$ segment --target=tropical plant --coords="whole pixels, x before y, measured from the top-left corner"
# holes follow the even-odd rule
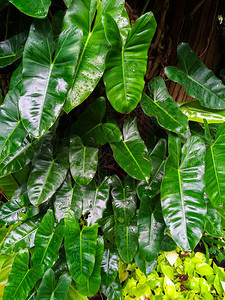
[[[144,273],[149,274],[154,270],[160,249],[168,252],[175,244],[186,251],[193,251],[205,232],[210,236],[221,237],[224,226],[225,180],[224,160],[225,128],[225,86],[198,58],[188,44],[183,43],[178,46],[178,59],[182,70],[175,67],[166,67],[164,71],[168,78],[181,84],[189,95],[196,98],[197,102],[178,105],[169,94],[163,79],[158,77],[148,84],[150,90],[143,93],[148,57],[148,50],[156,29],[156,22],[151,12],[144,13],[131,27],[123,0],[64,0],[67,10],[47,15],[51,1],[4,1],[0,2],[0,14],[10,5],[31,17],[24,23],[24,31],[0,43],[0,69],[10,65],[14,70],[10,83],[10,88],[0,108],[0,185],[6,196],[0,207],[0,269],[0,294],[3,299],[86,299],[99,291],[111,300],[122,299],[121,277],[117,274],[119,264],[135,262]],[[139,132],[141,125],[138,115],[143,115],[147,122],[144,130]]]

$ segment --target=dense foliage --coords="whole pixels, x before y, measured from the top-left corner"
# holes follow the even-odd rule
[[[118,274],[118,266],[135,262],[142,272],[155,278],[154,269],[160,250],[168,250],[176,244],[185,251],[192,251],[204,235],[203,243],[207,246],[211,237],[222,238],[225,224],[224,204],[225,200],[225,85],[198,58],[187,43],[178,44],[178,58],[181,69],[170,65],[164,71],[167,77],[183,86],[188,95],[194,97],[197,101],[177,104],[169,94],[163,78],[157,77],[148,84],[148,92],[143,93],[148,56],[148,50],[156,29],[156,22],[151,12],[144,13],[131,27],[123,0],[64,0],[67,9],[47,15],[51,0],[40,1],[0,0],[0,14],[13,5],[23,13],[33,17],[23,24],[24,30],[0,43],[0,67],[5,68],[12,64],[15,70],[11,78],[9,90],[0,109],[0,185],[8,201],[2,202],[0,209],[0,269],[0,295],[4,300],[15,299],[85,299],[99,291],[112,300],[122,299],[121,279]],[[208,280],[209,286],[197,276],[200,292],[208,293],[214,280],[220,276],[215,266],[213,276]],[[170,271],[160,269],[169,283],[173,279]],[[153,288],[155,297],[163,291],[161,280],[157,291]],[[192,270],[187,290],[196,277]],[[169,293],[175,294],[174,284],[168,284]],[[139,115],[148,121],[144,125],[140,122]],[[216,288],[215,295],[222,295],[223,291]],[[159,264],[158,268],[171,268],[165,264]],[[211,239],[211,254],[214,243]]]

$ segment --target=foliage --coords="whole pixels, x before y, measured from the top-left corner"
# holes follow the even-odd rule
[[[225,193],[224,155],[225,133],[225,87],[220,79],[204,66],[186,43],[178,45],[178,59],[182,70],[172,66],[166,67],[164,71],[168,78],[180,83],[188,94],[196,98],[195,102],[178,105],[169,94],[163,79],[157,76],[148,86],[143,94],[148,57],[148,50],[156,29],[156,22],[151,12],[144,13],[131,27],[123,0],[65,0],[60,11],[50,0],[34,1],[0,1],[0,17],[15,6],[19,17],[31,16],[24,22],[22,32],[15,32],[17,19],[9,21],[14,25],[14,33],[0,44],[0,68],[10,68],[14,71],[11,78],[9,91],[0,107],[0,185],[6,197],[0,204],[0,295],[4,299],[86,299],[99,291],[112,300],[121,298],[125,292],[140,294],[140,290],[150,293],[152,289],[157,297],[165,293],[168,299],[173,299],[180,287],[179,278],[173,283],[174,275],[188,274],[192,280],[183,287],[194,291],[210,298],[209,291],[214,286],[213,294],[223,296],[224,273],[215,266],[211,268],[200,254],[177,260],[172,268],[162,253],[158,258],[160,251],[172,251],[177,245],[186,251],[192,251],[201,239],[206,248],[207,260],[210,252],[220,261],[224,258],[222,250],[214,247],[223,238]],[[121,283],[127,278],[126,264],[131,264],[130,270],[136,280],[129,278],[123,290]],[[51,3],[56,12],[54,16],[50,8]],[[140,273],[133,261],[145,275]],[[158,260],[157,271],[153,271]]]

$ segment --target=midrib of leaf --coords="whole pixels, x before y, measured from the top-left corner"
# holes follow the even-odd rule
[[[123,48],[121,53],[122,65],[122,69],[123,85],[124,87],[125,99],[128,106],[127,91],[125,77],[125,72],[124,57],[124,50]]]
[[[208,217],[206,214],[206,218],[211,225],[214,229],[216,232],[220,233],[216,228],[209,218]]]
[[[14,299],[16,294],[17,294],[17,292],[25,279],[30,270],[29,268],[27,271],[20,282],[15,291],[13,297],[14,295],[13,299]]]
[[[109,260],[110,252],[108,248],[107,253],[107,270],[106,274],[107,278],[107,283],[108,281],[110,267],[110,261]]]
[[[43,202],[39,203],[39,201],[42,195],[44,189],[47,182],[47,180],[51,171],[53,165],[55,161],[53,160],[51,163],[51,164],[46,175],[44,183],[42,187],[42,189],[37,201],[36,205],[38,205],[42,203]]]
[[[82,275],[83,273],[83,268],[82,253],[82,236],[83,230],[81,230],[80,233],[80,269]]]
[[[84,145],[83,156],[83,166],[82,170],[83,172],[83,178],[85,175],[85,158],[86,152],[86,148]]]
[[[46,246],[41,260],[40,264],[43,264],[44,259],[50,244],[55,232],[52,232],[49,240],[47,246]]]
[[[165,162],[165,160],[163,160],[160,165],[157,169],[153,177],[150,179],[149,186],[151,185],[153,181],[156,177],[161,169]]]
[[[221,198],[221,196],[220,185],[218,176],[217,171],[217,170],[214,157],[213,148],[212,146],[209,146],[210,151],[212,160],[213,162],[213,168],[216,180],[218,192],[219,194],[219,202]]]
[[[3,58],[3,60],[7,58],[14,57],[15,57],[17,53],[9,55],[1,57],[0,58],[1,61]]]
[[[124,221],[126,221],[126,213],[125,202],[126,196],[125,189],[126,188],[122,187],[123,191],[123,199],[122,197],[123,202],[123,206],[124,216]]]
[[[127,225],[126,227],[126,244],[127,248],[126,246],[127,257],[127,261],[129,257],[128,249],[129,247],[129,235],[128,237],[129,229]]]
[[[103,123],[100,123],[96,125],[90,129],[84,134],[82,135],[81,139],[88,135],[89,133],[90,135],[90,131],[91,132],[97,128],[103,125],[101,124]]]

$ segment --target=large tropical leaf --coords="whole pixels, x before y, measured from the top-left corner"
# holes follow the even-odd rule
[[[218,207],[220,203],[225,203],[225,171],[224,167],[225,155],[224,149],[225,137],[225,123],[220,125],[216,135],[214,142],[209,144],[206,152],[205,175],[204,179],[205,179],[206,194],[214,206]]]
[[[102,17],[104,13],[107,13],[114,17],[120,27],[127,27],[129,21],[127,17],[123,17],[121,13],[124,13],[124,0],[111,0],[113,1],[104,0],[100,2],[97,9],[97,0],[73,0],[68,9],[64,21],[64,29],[71,25],[76,26],[83,30],[82,46],[75,72],[71,90],[69,91],[66,104],[65,104],[64,109],[67,113],[84,101],[90,94],[93,91],[103,74],[105,66],[105,61],[106,55],[109,49],[109,46],[105,37],[105,34],[102,22]],[[96,15],[96,8],[98,13]]]
[[[29,293],[35,285],[36,283],[41,277],[43,273],[43,267],[40,265],[34,267],[30,269],[29,270],[28,264],[29,266],[29,254],[28,250],[26,250],[18,253],[15,258],[13,263],[11,272],[10,272],[8,281],[4,290],[3,299],[5,300],[12,299],[19,300],[26,299]]]
[[[118,270],[119,257],[117,249],[113,243],[110,244],[110,247],[108,247],[108,245],[106,241],[105,241],[104,245],[104,249],[103,258],[101,266],[101,280],[103,285],[107,286],[111,285],[114,280],[115,280],[117,276]]]
[[[39,217],[35,217],[30,219],[29,219],[19,225],[13,230],[8,234],[2,246],[1,251],[4,253],[11,254],[9,253],[17,252],[22,249],[34,247],[34,239],[37,229],[39,226],[41,221]]]
[[[73,280],[69,287],[66,300],[88,300],[88,298],[80,293],[78,291],[76,287],[76,285],[74,281]]]
[[[114,300],[121,300],[122,296],[122,287],[119,278],[117,277],[112,283],[111,285],[107,286],[102,286],[102,289],[103,293],[107,296],[107,299]]]
[[[44,300],[42,299],[49,300],[66,300],[68,289],[71,282],[71,276],[67,273],[63,274],[59,279],[57,285],[56,285],[54,272],[52,269],[48,269],[45,273],[42,279],[41,283],[39,287],[38,292],[35,298],[37,300]]]
[[[157,258],[152,261],[149,262],[145,260],[143,255],[140,249],[141,248],[139,248],[135,256],[135,263],[136,263],[138,267],[141,271],[142,272],[147,275],[150,275],[153,271],[157,262]]]
[[[123,184],[120,179],[116,176],[114,176],[112,184],[112,192],[111,190],[112,198],[112,203],[114,214],[117,220],[121,223],[125,225],[129,225],[130,222],[134,216],[136,211],[136,190],[135,183],[134,179],[128,176],[125,179]]]
[[[170,66],[165,68],[165,72],[168,78],[182,85],[188,95],[192,97],[197,98],[204,107],[215,109],[225,109],[225,87],[222,83],[222,81],[215,76],[213,72],[206,67],[199,59],[188,44],[182,43],[178,45],[177,53],[178,51],[178,60],[181,67],[184,71],[180,70],[179,68]]]
[[[98,222],[100,225],[106,239],[113,243],[115,243],[115,219],[113,209],[111,203],[111,201],[108,201],[107,204],[106,209],[105,209],[102,217]]]
[[[203,178],[204,174],[205,144],[201,138],[197,136],[190,137],[181,150],[181,140],[173,134],[170,134],[169,139],[169,156],[165,165],[165,172],[161,188],[161,201],[163,212],[163,216],[166,224],[169,228],[171,234],[177,245],[187,251],[193,250],[200,239],[205,226],[206,216],[206,203],[203,196],[204,183]]]
[[[162,214],[161,206],[158,204],[154,210],[152,208],[151,198],[147,199],[141,199],[141,202],[139,210],[137,222],[138,222],[139,244],[140,250],[143,255],[144,259],[149,262],[154,262],[157,258],[159,253],[162,240],[163,240],[164,234],[165,225]]]
[[[98,148],[94,147],[84,146],[80,137],[76,135],[72,135],[70,138],[70,150],[69,155],[70,167],[71,173],[76,183],[80,184],[80,185],[84,186],[89,184],[93,178],[96,172],[98,163]]]
[[[29,16],[42,19],[46,17],[48,12],[49,7],[51,4],[51,0],[36,0],[35,2],[31,0],[22,0],[24,1],[18,0],[9,0],[12,4],[16,6],[17,10],[18,9],[25,14],[29,15]]]
[[[92,274],[94,268],[95,262],[96,247],[97,243],[98,224],[95,224],[89,227],[85,226],[80,230],[79,222],[72,210],[68,210],[65,214],[64,220],[65,222],[65,244],[66,256],[69,269],[72,276],[76,283],[80,284],[84,284]]]
[[[64,234],[64,226],[62,220],[54,229],[55,221],[53,211],[49,209],[46,214],[43,218],[39,226],[34,239],[35,248],[32,260],[34,265],[40,265],[44,266],[44,270],[50,269],[58,257],[58,252],[61,245]]]
[[[95,265],[93,271],[91,275],[85,284],[78,284],[76,285],[79,292],[84,295],[90,297],[95,295],[98,291],[100,287],[101,283],[101,264],[103,257],[104,244],[103,237],[100,237],[99,235],[96,248]]]
[[[135,109],[141,98],[144,85],[144,78],[147,66],[147,55],[150,44],[156,28],[156,23],[152,13],[148,12],[139,18],[129,32],[124,46],[123,43],[122,38],[117,25],[113,18],[109,15],[104,15],[104,25],[107,39],[111,45],[111,49],[107,57],[106,64],[106,69],[104,75],[104,80],[107,96],[114,109],[122,113],[128,113]]]
[[[164,80],[160,77],[156,77],[149,85],[150,90],[154,98],[152,99],[143,93],[141,102],[141,106],[145,114],[149,116],[153,116],[157,118],[159,124],[166,129],[176,133],[185,133],[188,128],[188,119],[181,111],[179,106],[168,93]]]
[[[68,170],[69,165],[68,160],[68,155],[67,148],[62,148],[58,155],[53,159],[53,148],[50,142],[48,140],[42,147],[33,160],[32,165],[30,176],[29,176],[27,185],[29,198],[32,204],[37,206],[51,198],[59,186],[61,185],[65,178]]]
[[[207,204],[207,208],[206,225],[206,230],[211,236],[218,237],[222,237],[222,230],[221,221],[221,216],[218,212],[216,208],[214,207],[213,206],[210,201],[206,196],[205,199]]]
[[[146,147],[138,132],[136,121],[135,119],[130,117],[125,121],[123,129],[123,140],[119,142],[110,144],[111,148],[112,148],[114,157],[118,164],[131,176],[139,180],[143,180],[148,182],[152,168],[151,167],[150,158]]]
[[[7,66],[11,64],[17,60],[22,56],[23,52],[23,50],[27,35],[24,33],[20,33],[16,35],[7,40],[0,42],[0,68],[6,67]]]
[[[79,53],[81,40],[81,31],[75,27],[63,31],[59,37],[53,59],[53,48],[54,48],[52,27],[50,23],[47,19],[44,21],[35,21],[31,26],[29,36],[24,49],[23,62],[23,86],[21,96],[19,102],[19,108],[23,124],[29,133],[38,138],[44,134],[54,123],[59,115],[66,98],[67,92],[71,83],[76,62]]]
[[[12,255],[4,255],[4,258],[2,254],[1,256],[1,260],[0,275],[0,299],[3,299],[3,295],[4,289],[6,285],[8,280],[9,274],[11,272],[12,266],[15,256],[15,254],[10,254]]]

